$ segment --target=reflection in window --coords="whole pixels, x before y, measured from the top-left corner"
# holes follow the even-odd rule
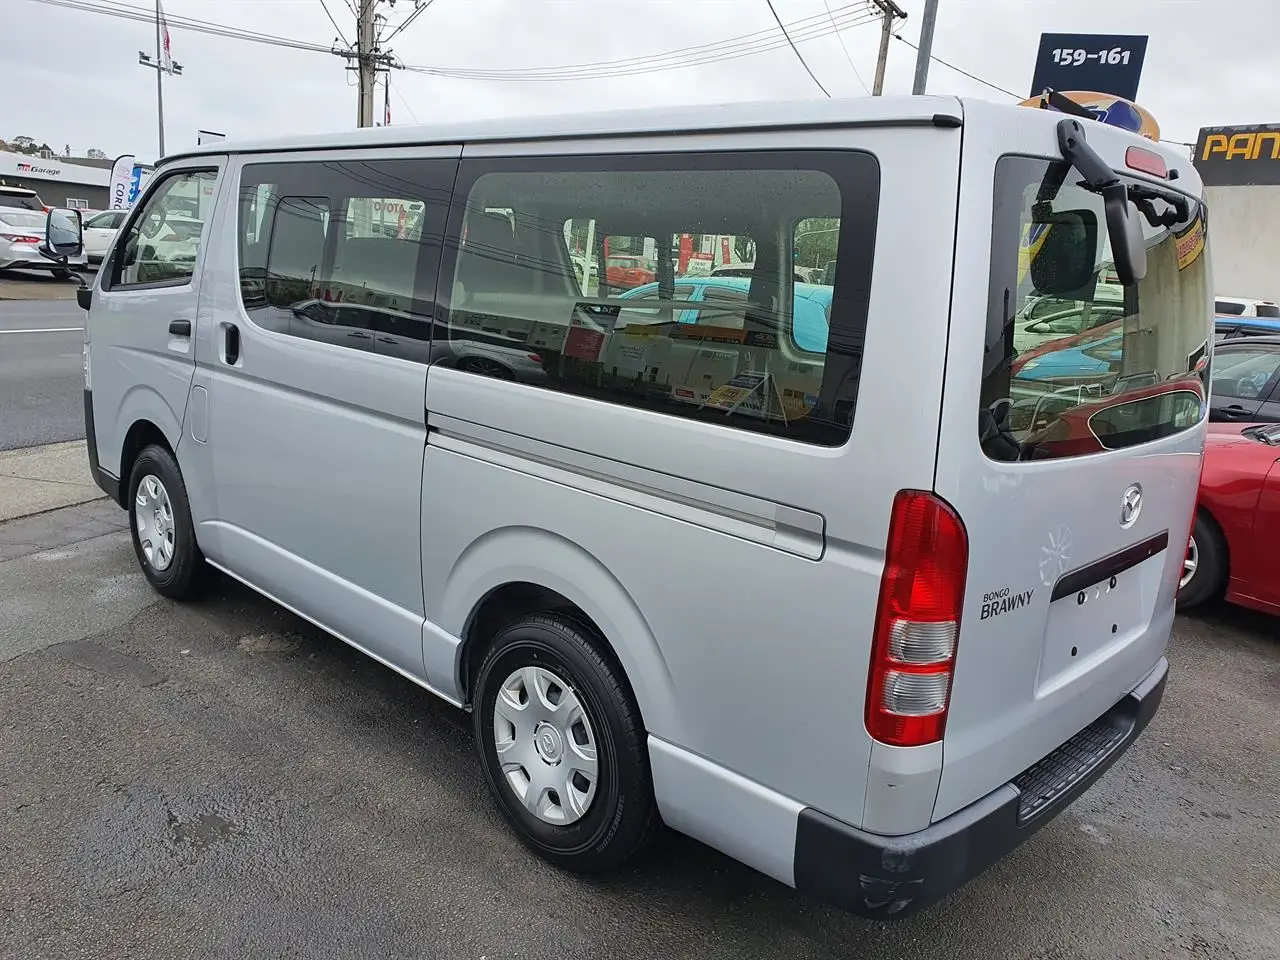
[[[1154,226],[1133,208],[1147,236],[1148,271],[1145,279],[1127,289],[1118,283],[1112,269],[1101,198],[1061,174],[1059,163],[1008,156],[997,163],[991,280],[979,423],[979,437],[986,455],[999,460],[1037,459],[1081,455],[1151,441],[1194,426],[1207,411],[1209,339],[1212,334],[1204,222],[1194,201],[1188,204],[1186,221],[1171,226]],[[1077,257],[1077,247],[1048,241],[1057,217],[1068,213],[1103,224],[1094,255],[1092,275],[1079,290],[1037,289],[1037,277],[1049,281],[1073,272],[1067,262],[1042,258]],[[1153,201],[1163,213],[1166,202]]]
[[[246,165],[240,186],[239,235],[241,299],[256,323],[276,331],[332,344],[428,363],[434,280],[454,169],[452,161],[387,161],[332,162]]]
[[[202,170],[176,174],[165,179],[145,201],[142,208],[132,222],[121,247],[122,254],[113,268],[112,284],[127,285],[186,282],[193,274],[211,202],[216,171]]]
[[[859,153],[846,155],[587,158],[577,161],[464,161],[458,188],[467,195],[460,247],[451,282],[448,327],[450,357],[440,361],[582,396],[833,445],[848,436],[866,306],[852,291],[866,288],[871,250],[836,271],[846,204],[873,219],[876,188],[875,162]],[[833,299],[846,290],[845,336],[837,350],[829,343]],[[476,340],[477,333],[502,334],[502,342]]]

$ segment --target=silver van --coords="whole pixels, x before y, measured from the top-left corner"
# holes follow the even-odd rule
[[[962,885],[1061,811],[1132,744],[1157,709],[1204,444],[1213,293],[1200,179],[1183,156],[1112,127],[1046,110],[923,97],[748,105],[372,130],[238,146],[220,143],[164,159],[86,294],[85,410],[89,452],[99,484],[128,512],[141,570],[162,595],[183,599],[216,567],[468,712],[490,791],[517,836],[549,861],[580,871],[605,871],[638,853],[665,823],[795,888],[874,918],[905,916]],[[1123,307],[1111,323],[1015,349],[1016,323],[1033,297],[1083,309],[1103,292]],[[714,266],[747,262],[750,275],[714,277]]]

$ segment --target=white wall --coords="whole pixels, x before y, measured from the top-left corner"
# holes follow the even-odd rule
[[[1280,186],[1210,186],[1205,189],[1209,213],[1209,237],[1215,294],[1280,301]]]

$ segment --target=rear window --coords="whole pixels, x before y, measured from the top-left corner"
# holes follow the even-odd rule
[[[989,458],[1008,461],[1068,457],[1133,446],[1177,433],[1198,424],[1207,406],[1209,342],[1213,330],[1204,225],[1199,205],[1192,202],[1183,222],[1156,226],[1134,208],[1147,236],[1147,277],[1133,286],[1119,285],[1110,261],[1110,247],[1102,225],[1092,280],[1083,290],[1049,293],[1036,290],[1031,268],[1034,260],[1038,276],[1053,276],[1053,265],[1036,260],[1059,249],[1045,243],[1051,211],[1088,210],[1105,226],[1102,198],[1081,186],[1060,161],[1008,156],[997,163],[988,321],[979,416],[979,439]],[[1157,220],[1172,206],[1155,200],[1151,211]]]
[[[1256,308],[1256,313],[1258,317],[1276,318],[1280,318],[1280,306],[1268,303],[1259,303]]]
[[[39,196],[34,192],[24,189],[4,188],[0,186],[0,206],[8,206],[37,211],[44,211],[44,206]]]
[[[1220,315],[1237,316],[1243,315],[1245,308],[1245,304],[1231,301],[1217,300],[1215,303],[1215,312]]]

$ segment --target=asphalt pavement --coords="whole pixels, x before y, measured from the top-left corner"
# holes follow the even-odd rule
[[[85,314],[73,300],[0,300],[0,451],[84,438],[82,347]]]
[[[871,924],[805,898],[696,843],[670,834],[646,860],[610,879],[582,880],[546,866],[514,841],[485,792],[464,714],[240,586],[219,577],[206,600],[183,606],[156,597],[137,570],[122,510],[102,500],[0,524],[0,943],[0,957],[288,958],[824,958],[1034,960],[1274,960],[1280,940],[1280,643],[1276,620],[1225,609],[1178,621],[1170,649],[1171,677],[1162,709],[1139,742],[1082,798],[1005,860],[941,905],[898,924]]]

